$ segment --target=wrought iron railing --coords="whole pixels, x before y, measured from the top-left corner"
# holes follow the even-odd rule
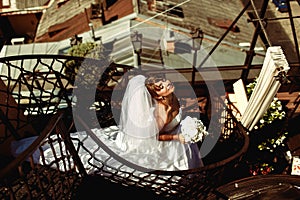
[[[103,127],[108,127],[116,124],[111,108],[112,104],[117,108],[118,102],[112,102],[111,95],[116,85],[123,87],[124,74],[135,74],[141,72],[128,66],[124,66],[92,59],[66,56],[46,55],[31,55],[2,58],[0,59],[1,79],[0,91],[2,99],[0,103],[1,149],[1,154],[8,162],[3,163],[0,172],[1,179],[0,192],[0,197],[14,196],[18,198],[36,197],[40,196],[45,199],[62,197],[71,198],[76,194],[76,189],[82,184],[82,180],[90,176],[101,179],[105,179],[126,187],[143,188],[165,198],[190,199],[204,199],[211,190],[234,177],[228,175],[237,167],[248,147],[248,139],[247,132],[235,118],[230,107],[222,97],[214,99],[214,103],[218,105],[216,109],[210,112],[218,112],[220,117],[217,121],[212,120],[210,125],[220,128],[220,124],[224,124],[219,131],[220,138],[210,154],[204,158],[205,166],[194,169],[179,171],[158,171],[144,172],[127,164],[125,160],[111,152],[91,130],[96,122]],[[12,156],[10,152],[13,143],[31,137],[31,142],[23,152]],[[102,160],[97,157],[97,151],[102,151],[106,153],[108,159],[114,159],[121,165],[117,168],[111,165],[106,160]],[[90,150],[84,141],[88,139],[95,141],[100,146],[95,150]],[[72,132],[85,131],[86,135],[81,139],[72,137]],[[84,115],[77,116],[84,111],[88,114],[95,113],[93,120],[87,121]],[[79,157],[79,153],[82,149],[86,151],[86,160],[94,162],[85,162]],[[81,91],[92,91],[96,98],[90,99]],[[132,171],[122,171],[122,166],[129,167]],[[74,120],[78,121],[81,126],[74,126]],[[49,154],[53,155],[51,161],[46,159]],[[77,72],[74,66],[80,66]],[[74,114],[73,110],[80,111]],[[79,87],[84,90],[78,91]]]

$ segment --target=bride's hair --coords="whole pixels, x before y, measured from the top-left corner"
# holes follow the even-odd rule
[[[157,98],[160,97],[157,93],[157,91],[159,91],[162,89],[158,86],[154,84],[160,81],[164,81],[165,79],[160,77],[150,76],[152,77],[148,77],[145,81],[145,85],[148,91],[153,98]]]

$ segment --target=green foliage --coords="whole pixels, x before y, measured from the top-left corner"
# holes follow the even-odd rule
[[[272,152],[278,147],[283,145],[287,135],[288,135],[288,132],[284,131],[282,132],[276,132],[278,133],[274,134],[274,138],[269,138],[265,140],[267,141],[262,142],[259,146],[258,144],[258,149],[261,150],[267,150],[271,152]]]
[[[274,97],[268,109],[263,116],[259,121],[254,128],[255,129],[260,129],[267,125],[272,123],[277,120],[283,120],[286,116],[286,114],[282,107],[282,105],[281,101],[278,100],[278,98]],[[246,90],[248,98],[250,97],[253,91],[255,86],[257,83],[257,79],[255,79],[255,80],[247,85],[246,86]]]
[[[77,45],[72,46],[68,51],[68,55],[80,57],[92,58],[97,59],[106,59],[106,57],[104,55],[104,48],[102,44],[100,44],[93,42],[88,42],[84,43],[81,43]]]
[[[103,46],[102,44],[98,44],[94,42],[88,42],[84,43],[80,43],[71,47],[68,51],[68,55],[74,56],[77,57],[89,58],[100,59],[106,59],[103,52],[104,50]],[[68,77],[74,82],[80,66],[81,66],[82,62],[74,60],[70,60],[66,62],[66,66],[65,73],[67,77]]]
[[[68,54],[72,56],[84,57],[92,50],[97,46],[97,44],[92,42],[89,42],[85,43],[81,43],[77,45],[72,46],[68,51]]]
[[[257,175],[261,174],[263,175],[271,173],[277,169],[281,169],[274,160],[279,157],[280,157],[280,153],[284,147],[284,142],[287,137],[288,133],[283,125],[286,118],[286,113],[283,109],[282,103],[278,98],[274,97],[269,107],[263,116],[256,125],[253,130],[250,134],[251,138],[252,149],[250,153],[252,157],[249,161],[250,173],[252,175]],[[257,83],[257,78],[246,86],[246,92],[249,99]]]

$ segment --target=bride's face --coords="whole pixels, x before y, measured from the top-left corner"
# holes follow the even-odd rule
[[[160,90],[157,90],[156,93],[160,96],[167,96],[173,92],[174,92],[175,88],[171,81],[169,80],[163,80],[165,79],[162,80],[157,82],[154,84],[160,88]]]

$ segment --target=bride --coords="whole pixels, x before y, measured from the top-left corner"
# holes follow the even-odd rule
[[[175,87],[170,81],[161,78],[151,77],[147,78],[142,75],[138,75],[129,80],[122,102],[122,109],[119,125],[121,132],[117,135],[116,143],[123,151],[122,155],[126,157],[131,156],[131,161],[140,166],[153,169],[162,170],[184,170],[203,166],[198,147],[196,143],[187,143],[180,131],[180,124],[182,116],[182,111],[180,107],[179,102],[174,93]]]
[[[95,156],[94,163],[98,160],[106,160],[108,165],[117,168],[121,162],[113,157],[107,157],[108,153],[101,148],[99,148],[100,144],[97,140],[101,141],[110,151],[124,159],[135,166],[150,170],[184,170],[201,167],[203,165],[198,147],[196,143],[187,142],[181,133],[182,111],[179,103],[174,93],[175,87],[170,81],[159,78],[151,77],[147,78],[143,75],[137,75],[130,79],[127,86],[123,97],[119,125],[105,128],[92,129],[93,134],[98,138],[89,137],[88,131],[84,131],[71,133],[71,137],[75,147],[79,149],[78,153],[88,173],[92,173],[95,169],[90,163],[90,155]],[[12,143],[12,153],[16,156],[32,143],[36,137],[16,141]],[[51,148],[44,149],[45,158],[49,163],[55,159],[55,155],[51,152]],[[42,157],[37,153],[35,160],[38,162]],[[81,145],[86,147],[81,149]],[[110,136],[117,135],[114,137]]]

